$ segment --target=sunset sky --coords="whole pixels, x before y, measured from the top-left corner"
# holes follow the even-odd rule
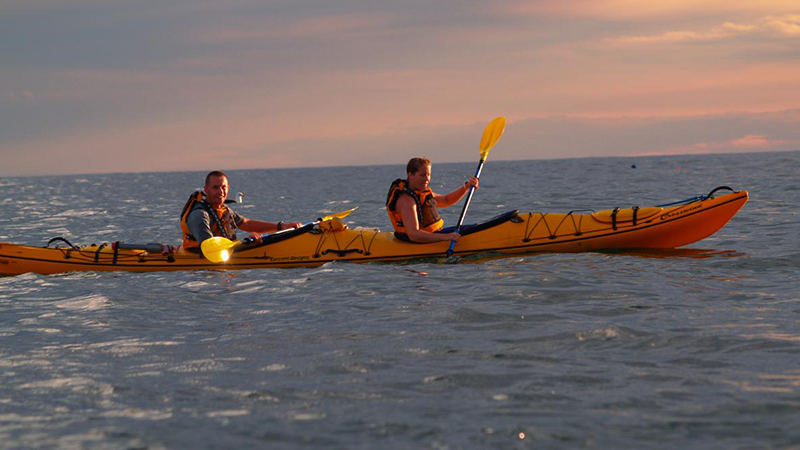
[[[77,173],[231,169],[405,163],[410,156],[425,155],[437,162],[477,160],[481,130],[494,116],[508,117],[506,135],[490,157],[497,160],[697,153],[800,150],[800,2],[796,0],[548,0],[3,0],[0,6],[0,176]]]

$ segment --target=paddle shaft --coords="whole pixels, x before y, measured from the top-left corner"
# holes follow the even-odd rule
[[[201,244],[201,250],[204,257],[210,261],[215,263],[227,261],[230,255],[230,250],[239,245],[243,244],[247,244],[255,240],[248,238],[241,241],[232,241],[224,237],[215,236],[204,240]],[[335,218],[341,219],[347,216],[359,207],[356,207],[349,210],[343,211],[302,225],[298,230],[307,227]],[[294,228],[289,228],[269,234],[261,234],[262,238],[283,234],[295,230]]]
[[[287,228],[271,233],[266,233],[261,235],[262,239],[267,237],[274,236],[282,234],[311,225],[315,225],[321,222],[321,219],[316,221],[303,224],[298,228]],[[242,240],[242,244],[247,244],[255,241],[255,239],[249,237]]]
[[[355,207],[355,208],[321,218],[315,221],[309,222],[303,224],[298,228],[288,228],[271,233],[261,235],[262,239],[266,237],[280,235],[296,229],[300,229],[306,227],[310,225],[315,225],[327,220],[335,218],[344,218],[359,207]],[[254,241],[254,239],[248,237],[242,240],[243,243],[246,244]]]
[[[470,186],[467,196],[467,198],[464,205],[455,231],[456,233],[460,232],[461,227],[465,218],[466,213],[468,208],[475,189],[475,186]],[[479,178],[484,165],[485,159],[481,159],[475,174],[475,178]],[[448,257],[452,255],[456,242],[457,241],[451,241],[447,254]]]

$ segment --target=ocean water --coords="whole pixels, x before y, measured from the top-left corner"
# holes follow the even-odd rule
[[[800,449],[800,248],[798,241],[800,152],[775,153],[504,162],[488,160],[467,218],[477,221],[511,209],[548,212],[653,205],[704,194],[720,184],[751,191],[751,201],[716,235],[682,250],[655,252],[540,254],[446,264],[416,261],[400,264],[330,264],[317,268],[159,273],[74,273],[50,276],[28,275],[0,278],[0,449],[219,449],[226,448],[313,449],[581,449]],[[80,244],[117,241],[179,243],[178,214],[187,196],[204,181],[202,172],[0,178],[0,241],[39,245],[58,235]],[[361,206],[348,220],[350,226],[389,227],[382,203],[390,180],[403,175],[403,165],[341,168],[229,171],[233,192],[247,195],[237,211],[253,219],[310,221],[326,213]],[[449,191],[474,172],[476,164],[433,164],[434,190]],[[461,206],[444,210],[447,223],[455,224]]]

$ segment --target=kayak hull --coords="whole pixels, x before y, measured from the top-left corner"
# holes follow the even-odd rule
[[[165,254],[139,249],[113,249],[111,245],[49,248],[0,243],[0,275],[15,275],[26,273],[52,274],[74,271],[128,271],[135,272],[197,270],[230,270],[264,268],[317,266],[334,261],[357,262],[398,261],[445,256],[450,242],[419,244],[398,240],[393,233],[370,229],[348,229],[338,230],[317,228],[292,237],[263,245],[238,246],[228,262],[211,263],[200,255],[182,250]],[[583,213],[533,213],[511,214],[511,219],[485,229],[465,235],[457,242],[453,254],[457,257],[489,252],[511,255],[536,252],[575,252],[642,249],[669,249],[681,247],[701,240],[718,231],[742,208],[749,198],[747,190],[670,206]]]

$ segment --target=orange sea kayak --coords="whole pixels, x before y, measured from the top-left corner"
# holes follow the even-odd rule
[[[333,261],[362,262],[397,261],[444,256],[450,243],[416,244],[397,239],[393,233],[374,229],[349,229],[335,217],[285,234],[266,236],[263,243],[238,245],[225,263],[212,263],[199,254],[160,244],[136,244],[114,243],[77,247],[57,238],[54,246],[38,247],[0,243],[0,275],[15,275],[25,273],[52,274],[73,271],[128,271],[141,272],[210,269],[215,270],[316,266]],[[584,213],[522,213],[512,211],[480,224],[462,230],[462,237],[455,246],[455,257],[487,252],[514,254],[537,252],[575,252],[634,249],[667,249],[681,247],[703,239],[718,231],[739,211],[749,198],[747,190],[720,194],[717,188],[709,195],[661,206],[625,208]]]

